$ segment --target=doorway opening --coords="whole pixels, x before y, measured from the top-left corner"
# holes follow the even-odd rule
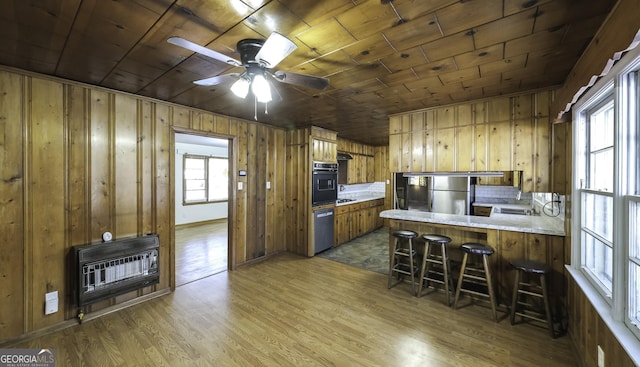
[[[229,238],[228,228],[229,202],[229,140],[215,137],[181,133],[175,133],[175,140],[175,240],[175,283],[176,287],[228,270]]]

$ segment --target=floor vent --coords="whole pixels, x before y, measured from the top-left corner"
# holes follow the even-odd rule
[[[159,283],[159,239],[157,234],[151,234],[146,236],[127,238],[96,244],[83,245],[74,247],[77,270],[77,303],[80,307],[155,284]]]

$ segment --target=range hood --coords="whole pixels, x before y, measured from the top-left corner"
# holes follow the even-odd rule
[[[469,171],[463,172],[458,171],[454,172],[408,172],[403,174],[404,177],[410,177],[433,176],[438,176],[461,177],[483,177],[487,176],[498,177],[504,177],[504,172],[500,171]]]
[[[350,160],[354,158],[350,155],[350,154],[338,152],[337,155],[337,160]]]

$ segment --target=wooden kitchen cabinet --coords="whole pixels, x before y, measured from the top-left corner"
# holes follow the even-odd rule
[[[347,175],[346,184],[358,184],[375,182],[375,169],[376,165],[375,156],[375,147],[343,139],[338,139],[337,144],[337,151],[350,154],[353,158],[347,161]]]
[[[350,241],[353,239],[370,232],[383,225],[383,221],[379,214],[384,208],[384,199],[379,199],[375,200],[371,200],[358,203],[337,206],[335,210],[334,235],[334,242],[336,246]]]
[[[348,242],[350,238],[350,225],[351,221],[350,216],[350,205],[343,205],[341,206],[336,206],[334,213],[335,213],[334,222],[334,243],[336,246],[343,243]]]
[[[337,144],[333,141],[328,141],[314,138],[312,141],[312,161],[328,162],[332,163],[337,162]]]
[[[568,139],[561,137],[557,140],[553,154],[554,133],[568,136],[564,130],[552,130],[550,119],[549,104],[553,97],[553,91],[549,90],[508,97],[498,97],[476,102],[464,103],[452,106],[432,108],[391,116],[389,126],[389,167],[391,172],[466,171],[523,171],[521,187],[524,192],[550,192],[552,179],[555,187],[565,187],[569,173],[566,157],[571,145],[562,143]]]

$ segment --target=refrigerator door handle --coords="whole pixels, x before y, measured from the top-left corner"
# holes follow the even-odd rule
[[[429,211],[432,212],[433,212],[433,203],[435,198],[435,194],[434,190],[431,190],[430,192],[430,196]]]

